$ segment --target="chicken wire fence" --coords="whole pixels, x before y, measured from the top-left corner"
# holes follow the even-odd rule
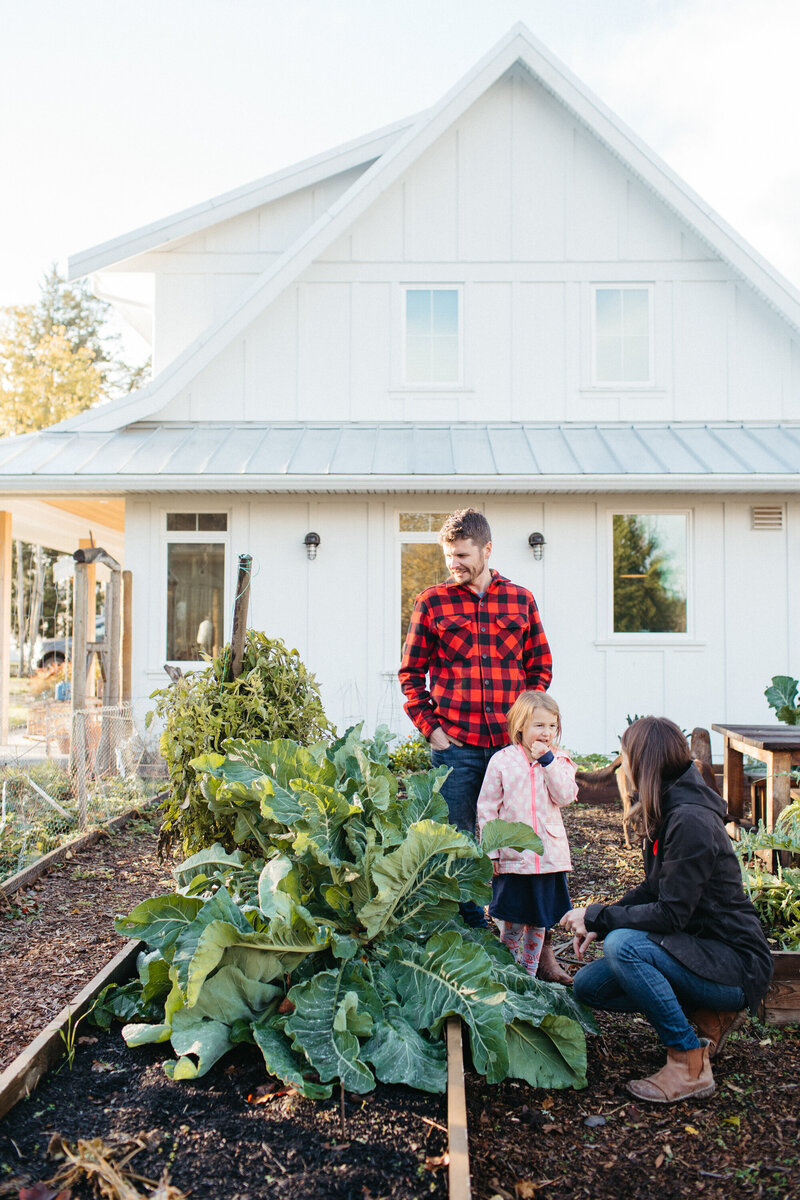
[[[135,728],[130,705],[89,708],[73,712],[65,706],[45,706],[40,729],[30,730],[46,757],[28,761],[24,755],[0,768],[0,882],[73,837],[151,799],[164,784],[165,764]]]

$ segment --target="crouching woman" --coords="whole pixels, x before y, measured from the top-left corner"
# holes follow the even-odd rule
[[[712,1095],[715,1086],[710,1062],[720,1056],[729,1034],[744,1022],[746,1007],[754,1013],[770,982],[772,969],[769,947],[753,907],[744,892],[740,868],[724,824],[725,803],[705,782],[691,759],[685,736],[671,720],[645,716],[628,727],[621,740],[622,766],[637,791],[635,812],[643,835],[645,880],[615,903],[574,908],[559,923],[574,935],[576,954],[581,959],[593,939],[604,938],[604,957],[582,967],[574,977],[574,997],[590,1007],[617,1012],[639,1012],[651,1023],[667,1051],[666,1065],[649,1078],[629,1081],[627,1090],[639,1099],[665,1104]]]

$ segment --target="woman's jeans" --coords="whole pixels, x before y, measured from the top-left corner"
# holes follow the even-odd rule
[[[616,929],[605,936],[604,957],[582,967],[573,978],[574,999],[590,1007],[615,1012],[641,1012],[655,1029],[662,1043],[672,1049],[687,1050],[695,1048],[700,1044],[685,1015],[700,1008],[715,1011],[739,1011],[746,1005],[742,987],[721,984],[702,978],[684,966],[644,932],[630,929]]]
[[[476,815],[477,801],[489,760],[496,751],[498,747],[457,746],[452,744],[445,750],[431,749],[432,767],[445,766],[452,768],[440,791],[447,803],[451,824],[472,837],[476,836]],[[485,912],[472,900],[459,905],[462,917],[468,925],[486,927]]]

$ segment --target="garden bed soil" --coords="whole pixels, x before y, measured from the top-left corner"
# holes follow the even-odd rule
[[[282,1089],[270,1098],[258,1093],[268,1083],[259,1052],[243,1047],[195,1083],[170,1084],[159,1065],[171,1048],[152,1046],[129,1052],[115,1028],[107,1035],[82,1025],[78,1048],[74,1069],[53,1073],[0,1123],[0,1195],[17,1196],[22,1182],[49,1178],[58,1166],[45,1152],[54,1131],[74,1145],[78,1137],[102,1137],[113,1146],[138,1136],[144,1147],[130,1165],[154,1179],[168,1166],[174,1183],[199,1200],[259,1200],[291,1196],[366,1199],[446,1196],[445,1100],[400,1088],[380,1087],[366,1097],[348,1096],[345,1136],[341,1136],[338,1098],[314,1103]],[[792,1026],[779,1030],[750,1022],[731,1038],[716,1072],[717,1092],[707,1100],[664,1108],[632,1102],[623,1088],[627,1079],[652,1073],[664,1059],[653,1033],[643,1020],[599,1014],[600,1035],[588,1041],[588,1089],[550,1093],[513,1080],[491,1087],[470,1071],[467,1086],[474,1200],[517,1200],[545,1195],[556,1200],[645,1200],[700,1196],[724,1200],[753,1197],[793,1200],[800,1192],[800,1031]],[[641,852],[623,848],[618,807],[578,804],[567,815],[574,865],[570,891],[575,904],[615,897],[641,878]],[[43,884],[31,932],[51,905],[61,903],[63,875]],[[115,887],[97,893],[107,910],[127,905]],[[107,958],[116,947],[105,918],[97,936],[108,939]],[[100,914],[101,904],[83,906],[86,927]],[[37,984],[37,972],[32,968],[26,997]],[[154,879],[169,876],[154,860]],[[57,1011],[68,997],[63,991],[51,1007]],[[106,857],[103,870],[116,870]],[[569,965],[569,945],[561,959]],[[7,986],[17,986],[13,971]]]
[[[153,816],[134,817],[121,829],[101,836],[95,845],[71,852],[32,884],[7,899],[0,898],[0,1072],[4,1069],[90,980],[129,942],[113,930],[114,915],[127,912],[139,902],[170,889],[173,883],[167,863],[157,861]]]

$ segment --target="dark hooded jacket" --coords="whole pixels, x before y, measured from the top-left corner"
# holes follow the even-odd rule
[[[725,827],[725,803],[706,783],[693,763],[676,780],[664,784],[661,822],[655,838],[643,841],[645,881],[611,905],[589,904],[585,919],[586,928],[602,937],[615,928],[628,928],[644,931],[689,970],[703,978],[742,988],[751,1012],[755,1012],[772,978],[772,965],[769,947],[753,906],[745,894],[739,865]]]

